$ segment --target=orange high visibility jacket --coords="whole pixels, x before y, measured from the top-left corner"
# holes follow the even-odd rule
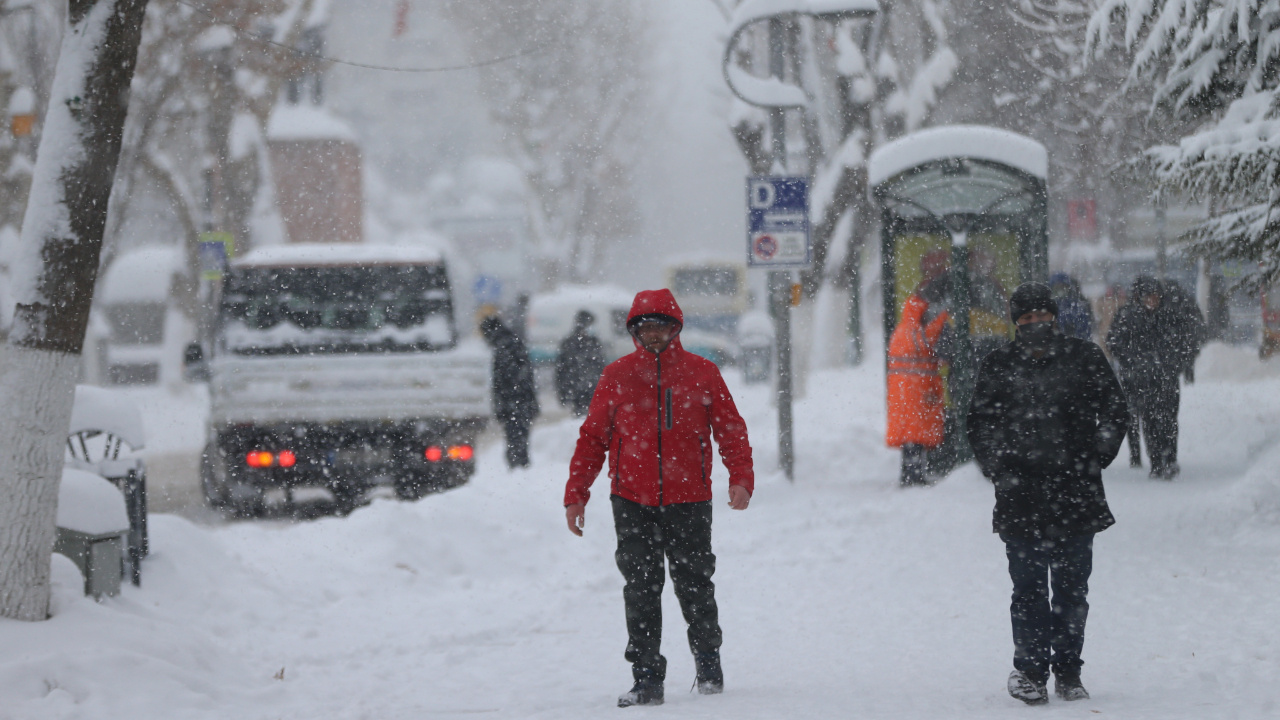
[[[911,294],[904,305],[901,319],[890,338],[887,371],[887,415],[886,444],[895,448],[907,444],[916,444],[935,448],[942,444],[944,435],[944,389],[935,348],[943,329],[949,318],[949,313],[943,311],[927,325],[923,326],[923,318],[929,304],[917,294]]]

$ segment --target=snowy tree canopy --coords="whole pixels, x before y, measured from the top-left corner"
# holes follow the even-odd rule
[[[1188,234],[1194,250],[1207,256],[1260,262],[1262,271],[1255,281],[1268,282],[1280,276],[1280,213],[1273,212],[1280,196],[1274,189],[1280,176],[1280,114],[1277,104],[1280,82],[1280,2],[1271,0],[1104,0],[1093,14],[1088,29],[1090,50],[1097,54],[1118,46],[1132,53],[1130,86],[1151,83],[1152,116],[1177,118],[1197,123],[1197,130],[1173,143],[1148,148],[1143,157],[1162,187],[1212,201],[1215,213]]]

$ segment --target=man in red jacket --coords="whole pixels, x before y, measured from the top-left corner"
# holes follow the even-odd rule
[[[729,473],[729,506],[737,511],[747,509],[754,484],[751,450],[744,423],[715,364],[682,349],[678,337],[684,317],[669,289],[638,292],[626,322],[638,349],[605,368],[584,421],[571,465],[564,500],[569,531],[581,537],[590,487],[608,458],[608,472],[617,540],[616,562],[625,579],[624,596],[629,641],[624,657],[633,664],[634,688],[619,698],[619,706],[662,704],[666,659],[659,653],[662,629],[661,606],[665,556],[688,629],[687,635],[695,660],[699,693],[712,695],[724,690],[720,658],[721,633],[711,577],[716,563],[711,547],[711,504],[712,438]]]

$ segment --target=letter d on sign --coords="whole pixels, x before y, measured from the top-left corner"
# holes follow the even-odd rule
[[[768,209],[772,207],[776,199],[776,192],[774,186],[771,182],[764,181],[753,183],[751,188],[750,197],[750,203],[751,209],[760,210]]]

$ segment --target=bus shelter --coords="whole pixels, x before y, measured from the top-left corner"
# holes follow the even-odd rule
[[[882,146],[871,155],[868,166],[868,185],[881,214],[882,299],[886,350],[907,299],[935,281],[943,279],[950,319],[942,354],[947,362],[945,440],[930,464],[943,471],[972,457],[963,430],[977,365],[986,354],[1011,339],[1014,329],[1008,315],[1008,297],[1021,282],[1047,280],[1047,152],[1042,144],[1016,133],[981,126],[944,126],[913,133]]]

